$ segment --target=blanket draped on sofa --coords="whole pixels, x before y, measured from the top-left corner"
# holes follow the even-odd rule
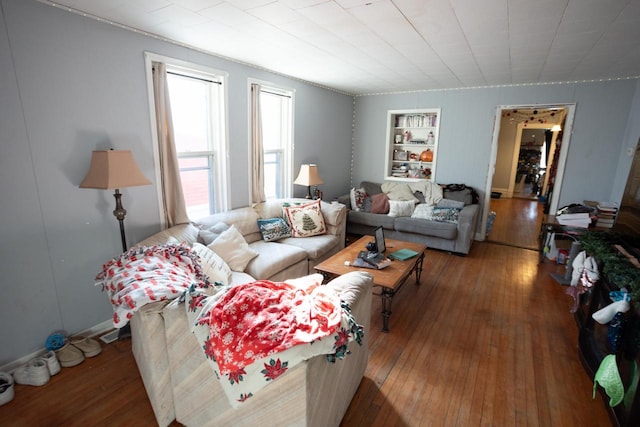
[[[335,292],[322,285],[322,275],[315,274],[290,282],[273,282],[265,280],[229,287],[217,287],[215,295],[207,296],[199,292],[189,293],[185,304],[189,321],[202,349],[224,390],[231,405],[236,406],[252,396],[259,390],[299,363],[315,356],[325,354],[330,363],[349,354],[347,344],[354,340],[361,345],[364,332],[350,313],[350,308],[341,302]]]
[[[193,285],[200,287],[208,286],[208,280],[203,272],[197,255],[184,245],[174,244],[166,244],[147,247],[135,247],[104,264],[102,270],[96,277],[96,285],[101,285],[103,290],[107,292],[114,311],[113,321],[114,327],[119,328],[125,326],[137,311],[146,304],[166,300],[174,299],[184,295],[185,291]]]

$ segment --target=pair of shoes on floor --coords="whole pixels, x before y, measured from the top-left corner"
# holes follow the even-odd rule
[[[40,357],[33,359],[24,365],[16,369],[13,373],[13,378],[15,383],[24,385],[41,386],[49,382],[50,378],[50,374],[47,359]]]
[[[70,337],[61,348],[54,351],[62,367],[73,367],[83,362],[86,357],[94,357],[101,353],[102,349],[99,343],[93,339],[85,337]]]
[[[13,377],[9,374],[4,372],[0,372],[0,406],[1,406],[13,400],[14,396],[14,384]]]
[[[26,364],[16,369],[13,373],[13,378],[17,384],[40,386],[45,384],[49,381],[50,377],[60,372],[61,368],[58,360],[54,351],[49,351],[41,357],[34,358]],[[2,386],[0,383],[0,389]]]

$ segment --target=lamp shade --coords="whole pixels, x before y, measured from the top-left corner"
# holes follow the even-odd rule
[[[319,185],[324,183],[319,175],[317,165],[313,164],[302,164],[300,170],[299,174],[295,180],[293,184],[308,186],[312,186]]]
[[[130,150],[104,150],[102,151],[93,151],[89,171],[80,185],[80,188],[107,189],[116,189],[135,186],[147,185],[151,183],[143,174],[139,168]]]

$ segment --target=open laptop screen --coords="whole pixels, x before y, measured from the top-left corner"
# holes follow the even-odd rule
[[[384,237],[383,228],[384,227],[380,226],[375,229],[375,241],[377,248],[378,253],[384,254],[385,250],[386,252],[386,247]]]

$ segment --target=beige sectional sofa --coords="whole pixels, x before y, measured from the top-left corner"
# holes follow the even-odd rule
[[[315,357],[295,367],[237,408],[232,408],[222,391],[193,334],[189,332],[183,304],[152,303],[142,307],[131,319],[132,346],[133,352],[159,426],[166,426],[174,420],[186,425],[338,425],[362,377],[367,363],[368,337],[371,303],[371,276],[365,273],[353,273],[340,277],[329,283],[351,307],[356,321],[365,327],[365,338],[362,347],[352,342],[349,347],[353,354],[331,365],[322,356]],[[239,230],[251,249],[259,254],[246,265],[245,271],[232,271],[231,285],[246,283],[259,279],[282,281],[315,273],[312,267],[342,249],[345,241],[346,207],[338,203],[320,203],[327,230],[327,234],[301,238],[286,238],[273,242],[264,242],[256,221],[260,218],[282,217],[282,199],[213,215],[200,221],[200,226],[206,228],[222,222]],[[137,246],[149,246],[166,243],[170,238],[189,243],[197,242],[199,228],[192,224],[181,224],[160,232],[140,242]],[[304,203],[308,200],[288,200],[287,203]]]

